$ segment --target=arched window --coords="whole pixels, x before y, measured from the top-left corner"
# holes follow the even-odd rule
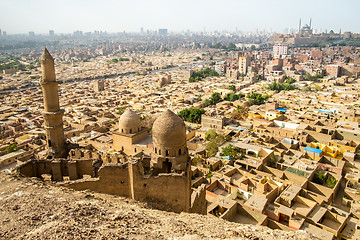
[[[181,154],[181,150],[180,148],[178,152],[179,154],[180,156]]]
[[[159,155],[161,155],[161,150],[159,148]]]
[[[157,155],[157,148],[155,148],[155,152]]]
[[[135,147],[134,150],[135,154],[137,151],[137,149]]]
[[[130,135],[132,133],[132,129],[130,129]]]
[[[124,147],[122,145],[122,151],[124,151]]]
[[[169,156],[169,152],[170,151],[166,150],[166,156]]]
[[[122,134],[124,132],[122,128],[121,130]]]
[[[51,147],[52,146],[51,141],[52,140],[48,140],[48,146]]]

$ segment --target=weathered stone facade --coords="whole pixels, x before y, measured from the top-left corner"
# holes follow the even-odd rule
[[[66,154],[65,145],[65,141],[63,127],[63,119],[64,110],[60,109],[58,91],[58,83],[56,80],[54,64],[54,60],[46,48],[40,60],[41,64],[42,74],[42,78],[40,82],[42,89],[44,98],[44,110],[43,114],[46,133],[47,144],[49,149],[52,153],[54,157],[64,157]]]
[[[152,139],[153,145],[150,157],[145,151],[137,151],[133,144],[137,141],[147,137],[147,129],[142,127],[139,117],[133,110],[127,109],[120,119],[118,133],[114,134],[114,148],[121,153],[111,155],[105,154],[101,155],[97,152],[87,149],[72,148],[68,153],[65,149],[64,134],[62,124],[62,112],[59,107],[53,60],[46,48],[42,58],[43,74],[42,88],[43,86],[45,111],[44,117],[49,149],[55,151],[54,158],[39,160],[30,160],[17,167],[18,172],[26,176],[42,178],[46,181],[51,181],[56,185],[68,187],[77,190],[89,189],[94,191],[124,196],[141,201],[145,201],[160,209],[176,212],[191,212],[206,214],[205,186],[200,186],[195,192],[191,187],[191,162],[186,143],[186,131],[184,121],[170,110],[165,111],[155,122],[152,129],[153,134]],[[65,154],[67,159],[61,158]]]

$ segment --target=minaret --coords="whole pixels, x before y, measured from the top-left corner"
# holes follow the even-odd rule
[[[65,141],[63,127],[63,118],[64,110],[60,108],[59,104],[58,87],[58,83],[56,80],[54,64],[54,59],[45,47],[43,54],[40,59],[41,64],[42,76],[40,83],[43,91],[44,107],[43,118],[44,116],[44,125],[46,132],[46,136],[48,149],[52,152],[55,158],[62,157],[66,156],[65,145]]]

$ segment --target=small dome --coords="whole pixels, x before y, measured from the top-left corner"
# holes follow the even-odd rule
[[[127,108],[123,114],[121,116],[119,122],[119,130],[122,134],[123,133],[129,134],[138,132],[141,128],[141,122],[139,117],[135,112],[128,108]]]
[[[174,148],[186,145],[186,130],[184,121],[178,116],[170,110],[167,110],[161,114],[156,120],[153,125],[152,131],[153,141],[155,146],[169,148]]]

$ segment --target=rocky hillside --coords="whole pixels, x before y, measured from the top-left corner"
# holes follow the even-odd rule
[[[0,239],[308,239],[312,238],[306,233],[301,231],[295,232],[287,232],[249,225],[242,225],[225,221],[215,217],[184,213],[180,214],[166,212],[152,209],[144,203],[140,203],[126,198],[84,191],[79,192],[46,184],[36,179],[20,177],[2,172],[0,176]]]

